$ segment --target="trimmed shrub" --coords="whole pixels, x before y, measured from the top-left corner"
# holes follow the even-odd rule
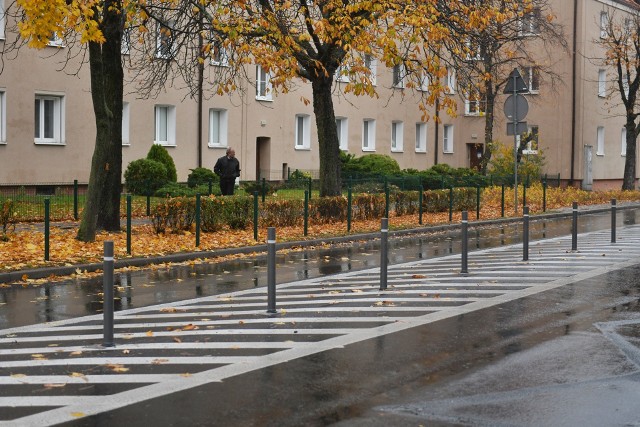
[[[338,196],[334,197],[323,197],[315,198],[310,201],[309,216],[315,223],[326,223],[346,221],[347,211],[347,199],[342,196]]]
[[[384,217],[386,205],[384,192],[383,194],[369,194],[363,193],[352,198],[352,218],[355,220],[369,220]]]
[[[173,233],[178,233],[186,230],[190,230],[195,218],[195,198],[180,197],[169,198],[154,207],[152,214],[152,223],[156,233],[161,233],[168,230]]]
[[[311,173],[302,171],[298,169],[295,170],[295,171],[290,174],[289,179],[292,180],[308,180],[312,178],[312,177]]]
[[[343,162],[342,166],[342,170],[347,176],[349,172],[353,172],[361,174],[376,175],[392,175],[400,172],[400,168],[396,160],[387,155],[375,154],[369,154],[359,157],[354,157],[344,156],[340,158]]]
[[[253,214],[253,198],[248,196],[236,196],[230,197],[226,196],[221,201],[224,207],[224,219],[227,225],[232,229],[244,229],[252,222]]]
[[[304,202],[301,200],[267,200],[262,204],[260,206],[259,213],[262,226],[269,227],[279,227],[299,225],[302,221],[304,216]]]
[[[423,208],[424,212],[431,213],[449,211],[449,190],[428,190],[423,193]],[[476,189],[468,187],[453,188],[453,210],[457,211],[466,210],[473,210],[476,206]]]
[[[6,199],[0,203],[0,224],[2,231],[0,235],[0,241],[5,241],[5,242],[9,240],[8,233],[15,227],[14,220],[17,214],[15,211],[15,206],[14,202],[10,199]]]
[[[153,194],[157,197],[184,197],[195,196],[195,190],[180,184],[172,182],[169,182],[164,185]]]
[[[168,182],[177,182],[177,171],[174,162],[167,149],[161,145],[153,144],[150,149],[147,155],[147,159],[156,161],[161,163],[165,166],[166,170],[166,177]]]
[[[393,196],[395,200],[395,210],[396,216],[409,215],[414,214],[418,212],[419,204],[419,191],[399,191],[395,192]]]
[[[138,195],[152,195],[167,182],[167,171],[165,166],[161,163],[154,160],[144,159],[140,159],[130,162],[124,174],[126,187],[129,192]]]
[[[203,232],[213,232],[221,230],[223,227],[225,222],[224,211],[225,206],[223,200],[214,196],[210,196],[201,198],[201,228]]]
[[[211,170],[207,168],[197,168],[189,170],[192,172],[188,175],[187,183],[188,187],[193,188],[202,185],[208,185],[211,181],[213,185],[217,185],[219,182],[219,177]]]
[[[256,190],[260,196],[262,194],[263,188],[262,181],[243,181],[240,185],[243,190],[249,195],[253,195]],[[264,185],[266,195],[272,195],[278,190],[278,186],[265,180]]]

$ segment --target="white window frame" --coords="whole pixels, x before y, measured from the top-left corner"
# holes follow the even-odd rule
[[[168,21],[166,25],[162,23],[158,22],[156,32],[156,57],[163,59],[172,59],[175,55],[177,51],[177,47],[175,43],[175,39],[173,35],[173,21]],[[167,35],[162,30],[163,28],[167,28],[171,34]]]
[[[6,26],[5,2],[4,0],[0,0],[0,39],[3,40],[6,38],[5,30]]]
[[[430,77],[428,73],[424,72],[423,71],[421,78],[419,91],[427,92],[429,91],[430,81]]]
[[[65,99],[64,95],[51,93],[35,93],[35,100],[40,101],[38,107],[35,107],[35,101],[34,104],[34,108],[40,108],[39,115],[39,122],[38,127],[39,131],[39,135],[34,135],[34,143],[45,145],[65,145]],[[45,126],[44,121],[45,120],[44,113],[45,104],[41,101],[53,101],[53,136],[48,138],[43,136]],[[34,132],[35,130],[35,119],[34,121]]]
[[[629,90],[629,81],[627,75],[623,75],[622,78],[622,84],[624,93],[628,98]]]
[[[626,127],[622,127],[621,132],[621,155],[622,157],[626,157],[626,147],[627,149],[626,141],[627,131]]]
[[[54,32],[49,39],[47,46],[54,47],[59,47],[59,48],[64,46],[63,41],[63,39],[59,37],[58,33]]]
[[[122,117],[122,146],[130,146],[130,102],[123,102]]]
[[[540,90],[540,77],[539,68],[535,66],[528,66],[524,68],[526,81],[529,92],[529,94],[538,94]],[[536,83],[535,87],[534,89],[534,83]]]
[[[209,118],[208,125],[209,123],[208,138],[208,147],[214,148],[221,147],[228,147],[228,109],[211,108],[209,111]]]
[[[606,97],[606,81],[607,77],[606,70],[602,69],[601,68],[598,72],[598,97],[602,98]]]
[[[600,39],[604,39],[608,37],[609,15],[607,11],[601,11],[600,14]]]
[[[480,45],[474,46],[473,45],[472,41],[469,39],[465,42],[467,50],[466,55],[466,60],[469,61],[480,61],[484,59],[481,53],[481,49]],[[475,49],[475,55],[472,54]]]
[[[294,124],[294,148],[297,150],[310,150],[310,142],[311,144],[310,132],[311,128],[310,123],[311,122],[309,114],[296,114]]]
[[[596,144],[596,155],[600,156],[604,156],[605,152],[605,130],[604,126],[598,126],[597,128],[596,139],[597,139]]]
[[[392,86],[395,88],[401,89],[405,88],[405,82],[406,70],[403,64],[396,64],[392,69]]]
[[[453,154],[454,144],[454,125],[450,124],[444,124],[443,127],[443,143],[442,147],[443,153],[449,154]]]
[[[229,56],[226,48],[225,48],[220,40],[216,40],[213,44],[212,49],[211,60],[211,64],[215,66],[224,67],[229,66]]]
[[[125,27],[123,30],[121,44],[121,54],[125,55],[129,55],[130,54],[131,42],[131,37],[132,27]]]
[[[423,122],[417,122],[416,125],[415,149],[415,153],[427,153],[427,143],[428,127],[427,123]]]
[[[3,88],[0,91],[0,145],[4,145],[7,143],[6,132],[6,92]]]
[[[522,154],[538,154],[539,134],[539,125],[528,125],[528,132],[536,134],[534,139],[528,142],[527,146],[523,149]],[[535,142],[535,148],[532,146]]]
[[[339,142],[339,146],[340,150],[344,151],[348,151],[348,118],[344,117],[336,117],[336,123]]]
[[[342,64],[336,69],[335,74],[335,80],[338,82],[344,83],[348,83],[350,80],[349,76],[350,68],[347,64]]]
[[[270,74],[263,69],[261,65],[256,65],[256,100],[263,101],[272,101],[272,87]]]
[[[446,84],[447,92],[450,94],[455,94],[456,92],[457,79],[456,78],[456,73],[455,69],[449,68],[447,70]]]
[[[154,144],[165,146],[176,146],[176,107],[172,105],[162,104],[154,105]],[[166,140],[160,139],[162,122],[161,117],[166,111]]]
[[[362,138],[362,152],[375,152],[376,132],[376,119],[363,119]]]
[[[536,36],[540,34],[540,23],[542,16],[540,7],[534,6],[531,11],[524,15],[521,21],[522,25],[521,30],[521,34],[524,36]]]
[[[369,71],[369,79],[372,85],[376,87],[377,81],[377,62],[376,58],[369,54],[365,54],[363,59],[364,65]]]
[[[403,152],[404,130],[404,123],[401,121],[393,121],[391,124],[391,152]]]

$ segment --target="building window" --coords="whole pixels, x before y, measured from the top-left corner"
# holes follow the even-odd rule
[[[427,123],[421,122],[416,124],[415,151],[423,153],[427,151]]]
[[[606,97],[606,71],[601,69],[598,73],[598,96],[601,97]]]
[[[4,0],[0,0],[0,39],[5,39],[5,29],[6,25],[5,4]]]
[[[48,144],[60,144],[64,143],[64,99],[62,96],[46,95],[36,95],[35,100],[35,134],[34,142]]]
[[[176,46],[172,27],[173,23],[168,21],[167,25],[160,23],[158,23],[156,39],[156,58],[170,59],[174,57],[176,52]]]
[[[337,117],[336,120],[337,133],[339,142],[339,146],[340,150],[344,151],[348,151],[348,119],[343,117]]]
[[[4,91],[0,91],[0,144],[6,144],[7,139],[6,138],[6,94]]]
[[[539,131],[539,127],[536,125],[528,125],[528,141],[525,148],[523,150],[523,154],[537,154],[538,152]]]
[[[394,66],[392,70],[393,82],[393,87],[398,88],[404,88],[405,86],[405,81],[404,83],[406,71],[402,63]]]
[[[54,32],[49,38],[49,40],[47,44],[48,46],[57,47],[63,47],[63,40],[59,35],[58,33]]]
[[[608,36],[609,17],[608,12],[604,11],[603,10],[600,14],[600,38],[607,38]]]
[[[627,144],[626,140],[627,132],[626,126],[621,129],[621,156],[626,156],[626,152]]]
[[[372,85],[376,86],[377,79],[376,75],[377,71],[377,63],[375,58],[371,55],[366,54],[364,57],[364,65],[369,71],[369,75],[368,77]]]
[[[533,7],[532,10],[524,15],[522,21],[522,35],[536,35],[540,34],[541,10],[539,7]]]
[[[131,42],[131,37],[132,27],[125,27],[123,30],[121,44],[121,54],[126,55],[130,54]]]
[[[454,135],[453,133],[454,129],[453,125],[444,125],[443,128],[443,152],[446,153],[453,153],[453,143],[454,143],[453,139]]]
[[[475,43],[470,40],[467,40],[466,45],[466,60],[469,61],[479,61],[484,59],[481,52],[481,48],[480,45]]]
[[[227,51],[220,40],[215,40],[212,46],[211,53],[211,64],[217,66],[229,66],[229,57]]]
[[[534,66],[524,67],[525,77],[527,85],[528,85],[529,93],[534,94],[539,93],[540,85],[540,72],[538,67]]]
[[[122,145],[129,146],[130,144],[130,136],[129,132],[130,126],[130,104],[127,102],[123,102],[122,119]]]
[[[310,149],[310,117],[311,116],[307,115],[300,114],[295,116],[295,149]]]
[[[221,109],[209,109],[209,141],[208,143],[209,147],[226,147],[228,144],[227,138],[228,124],[227,126],[228,118],[228,114],[227,110]]]
[[[261,65],[256,65],[256,99],[264,101],[272,101],[272,87],[269,73],[263,69]]]
[[[596,154],[599,155],[603,156],[605,154],[604,149],[605,140],[604,142],[605,135],[605,131],[603,126],[598,126],[597,131],[597,147]]]
[[[484,92],[480,90],[480,88],[472,86],[466,91],[467,95],[465,101],[465,115],[470,116],[484,116],[486,111],[486,100],[484,94]]]
[[[375,151],[375,119],[365,119],[363,122],[363,130],[362,147],[362,151]]]
[[[155,130],[154,143],[159,145],[172,146],[176,145],[175,137],[176,121],[176,111],[175,106],[165,105],[156,105],[154,109],[155,111]]]
[[[447,78],[446,82],[447,92],[450,94],[454,94],[456,89],[456,73],[454,69],[448,69],[447,72]]]
[[[403,152],[403,131],[404,129],[403,122],[399,121],[393,121],[391,128],[391,152]]]
[[[424,92],[428,92],[429,91],[430,81],[430,75],[425,72],[423,72],[421,78],[420,90]]]
[[[347,83],[350,81],[349,77],[350,69],[348,65],[344,64],[343,64],[339,66],[335,72],[335,75],[336,81],[340,82]]]
[[[625,76],[622,76],[622,83],[624,94],[627,98],[629,94],[629,81],[627,75],[623,75]]]

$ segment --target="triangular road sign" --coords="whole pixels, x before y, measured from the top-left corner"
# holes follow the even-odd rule
[[[528,87],[524,80],[520,74],[517,68],[514,68],[509,77],[504,91],[505,94],[521,93],[525,93],[529,92]]]

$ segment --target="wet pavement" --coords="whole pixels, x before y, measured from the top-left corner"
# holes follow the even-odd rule
[[[116,274],[116,310],[128,309],[267,286],[266,256],[258,256],[217,263],[190,264],[126,272]],[[0,328],[5,328],[66,319],[100,312],[102,307],[102,277],[92,278],[79,278],[38,286],[0,288]],[[379,266],[379,240],[344,242],[331,248],[314,248],[278,254],[277,283],[284,283]],[[460,232],[458,224],[442,231],[395,238],[389,240],[389,263],[394,264],[447,255],[460,252]],[[469,236],[469,250],[476,250],[521,242],[522,225],[518,222],[505,223],[493,222],[476,227],[472,221]],[[531,241],[570,234],[571,230],[571,217],[542,219],[534,216],[531,223]],[[586,211],[579,216],[579,233],[610,228],[610,212],[603,209],[595,213]],[[640,210],[619,208],[616,222],[620,225],[640,223]]]
[[[640,413],[632,403],[637,395],[640,292],[640,227],[620,227],[617,244],[611,244],[607,218],[590,220],[589,228],[602,223],[602,231],[579,235],[579,252],[570,251],[570,238],[532,239],[530,261],[522,263],[522,245],[478,249],[470,254],[469,275],[461,274],[455,239],[441,236],[445,255],[451,246],[454,255],[428,256],[412,248],[414,259],[389,267],[389,291],[379,292],[378,269],[365,269],[295,281],[278,286],[278,315],[267,316],[264,286],[155,306],[136,307],[116,314],[116,348],[102,349],[100,315],[0,331],[0,419],[15,420],[13,425],[46,425],[61,421],[69,425],[332,425],[637,425]],[[501,232],[485,242],[508,239],[510,234]],[[322,257],[309,271],[320,270],[326,258]],[[636,220],[628,214],[628,224]]]

